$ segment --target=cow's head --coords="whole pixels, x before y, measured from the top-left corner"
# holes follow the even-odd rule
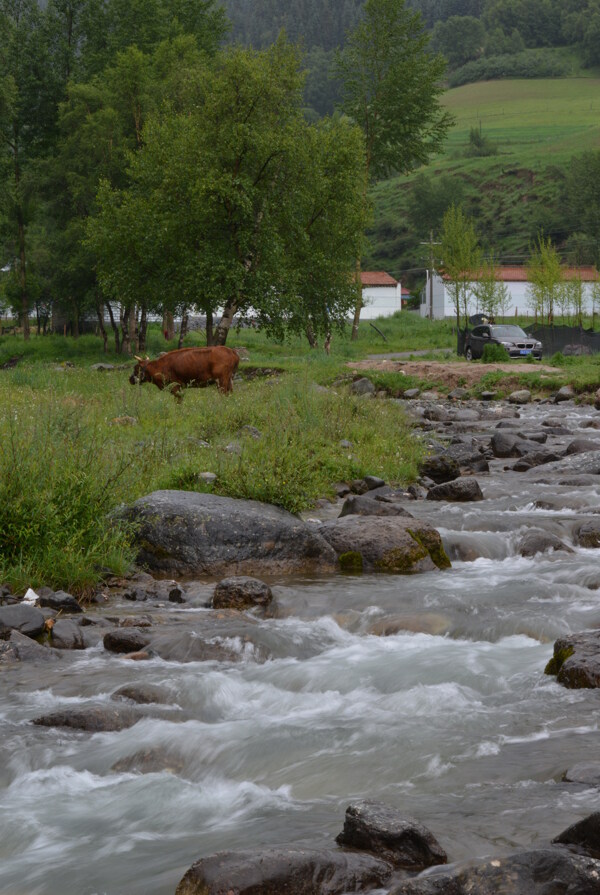
[[[132,374],[129,379],[129,380],[132,385],[141,384],[146,381],[151,381],[151,378],[146,370],[147,365],[150,359],[147,355],[145,359],[138,356],[134,356],[137,362]]]

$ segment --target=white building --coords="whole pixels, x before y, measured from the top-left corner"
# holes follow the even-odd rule
[[[362,270],[361,275],[363,306],[361,313],[361,319],[365,320],[390,316],[402,309],[402,291],[401,284],[391,276],[383,271],[366,272]]]
[[[527,268],[523,266],[501,266],[497,268],[496,279],[507,286],[508,298],[505,316],[516,316],[531,313],[531,307],[529,297],[529,285]],[[428,275],[427,282],[421,294],[420,313],[422,317],[431,317],[436,320],[446,317],[456,317],[456,310],[446,282],[442,276],[434,274],[431,282]],[[564,268],[563,273],[565,279],[582,279],[584,298],[584,313],[591,314],[593,309],[592,293],[594,285],[600,278],[597,269],[591,266],[584,266],[577,268]],[[476,314],[479,310],[474,290],[477,284],[476,277],[469,285],[469,314]],[[434,313],[430,315],[430,307]]]

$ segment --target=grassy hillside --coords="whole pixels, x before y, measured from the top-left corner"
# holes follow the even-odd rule
[[[367,264],[398,275],[423,263],[423,249],[417,246],[426,233],[418,233],[419,223],[406,220],[411,185],[418,173],[435,176],[447,175],[461,180],[467,209],[474,217],[482,241],[509,260],[523,260],[533,239],[541,228],[558,243],[563,243],[569,235],[561,213],[560,195],[564,170],[572,156],[588,150],[600,149],[600,77],[540,80],[505,80],[471,84],[448,91],[443,100],[456,119],[443,155],[410,177],[398,177],[377,185],[373,191],[375,213]],[[470,128],[481,129],[482,134],[497,146],[497,154],[485,157],[467,157]]]

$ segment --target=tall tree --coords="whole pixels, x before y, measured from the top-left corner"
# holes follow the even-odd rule
[[[481,264],[481,251],[473,224],[464,214],[461,207],[452,205],[444,215],[441,239],[442,262],[443,272],[448,282],[448,287],[456,314],[457,328],[460,329],[461,313],[464,317],[466,326],[469,314],[469,303],[472,291],[472,283],[476,280]]]
[[[504,315],[504,310],[508,302],[508,290],[506,285],[500,277],[497,260],[493,253],[480,266],[477,279],[473,288],[474,295],[477,301],[478,309],[489,318],[493,319],[500,314]]]
[[[365,145],[366,183],[386,177],[392,173],[406,173],[429,160],[432,155],[440,150],[452,120],[440,103],[445,62],[440,55],[433,55],[429,50],[429,38],[424,29],[420,15],[407,8],[404,0],[366,0],[362,22],[349,34],[345,49],[337,55],[336,74],[341,82],[341,108],[363,131]],[[357,271],[357,297],[352,336],[357,337],[362,301],[359,276]]]
[[[528,281],[528,297],[529,303],[536,316],[542,319],[547,318],[548,323],[553,323],[555,305],[560,296],[563,280],[563,272],[559,256],[549,237],[544,237],[543,233],[539,233],[537,243],[533,248],[527,265]]]

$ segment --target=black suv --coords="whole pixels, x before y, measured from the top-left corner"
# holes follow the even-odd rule
[[[531,355],[536,359],[541,359],[542,353],[542,343],[525,333],[519,326],[510,324],[484,324],[476,327],[466,334],[464,352],[468,361],[477,358],[481,358],[486,344],[494,344],[503,346],[511,358],[517,358]]]

